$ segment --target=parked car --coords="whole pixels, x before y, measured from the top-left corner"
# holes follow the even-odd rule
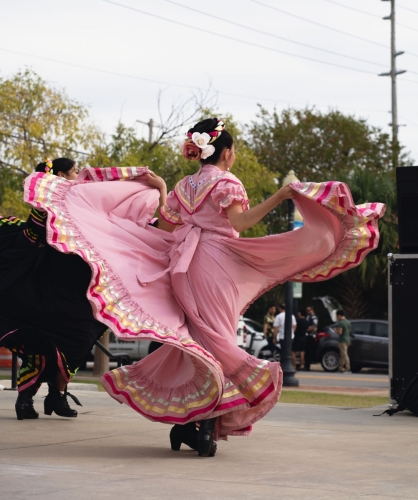
[[[351,370],[353,373],[358,372],[364,367],[371,367],[388,368],[388,322],[383,320],[363,319],[350,320],[352,329],[351,334],[351,340],[348,352],[350,360]],[[322,367],[326,371],[334,372],[338,369],[339,361],[338,335],[335,331],[336,323],[321,329],[316,336],[316,342],[315,357],[316,361],[321,363]]]
[[[247,328],[242,316],[239,319],[237,329],[237,345],[242,348],[244,349],[246,348],[247,336]]]
[[[110,332],[108,350],[114,354],[126,354],[134,361],[140,360],[158,348],[161,344],[157,342],[148,340],[144,340],[128,341],[119,339],[113,332]],[[247,329],[245,323],[241,317],[237,326],[237,345],[245,350],[247,339]],[[94,355],[95,345],[92,350],[92,354]]]
[[[270,349],[268,349],[268,345],[267,341],[264,337],[263,330],[263,325],[254,320],[249,318],[243,317],[247,330],[247,337],[246,348],[247,352],[260,359],[273,359],[276,361],[280,361],[280,348],[281,347],[277,346],[275,352],[271,353]]]

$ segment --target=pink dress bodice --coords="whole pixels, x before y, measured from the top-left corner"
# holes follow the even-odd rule
[[[174,190],[169,193],[166,204],[161,210],[161,216],[172,224],[197,226],[203,230],[209,231],[237,239],[239,233],[234,230],[226,214],[226,209],[234,202],[241,202],[243,210],[247,210],[249,206],[249,201],[244,187],[239,179],[229,172],[225,172],[213,165],[205,165],[195,174],[181,180],[176,186]]]

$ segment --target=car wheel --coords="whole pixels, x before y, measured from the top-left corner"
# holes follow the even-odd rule
[[[357,373],[361,371],[362,367],[363,366],[357,365],[351,365],[351,372],[353,373]]]
[[[271,358],[272,356],[272,354],[270,350],[268,349],[263,349],[259,351],[258,358],[259,359],[267,360]]]
[[[334,350],[327,350],[322,353],[321,358],[321,364],[324,370],[329,372],[333,372],[337,371],[339,364],[340,356],[338,351]]]
[[[259,352],[258,357],[258,359],[261,359],[271,361],[279,362],[280,360],[280,352],[279,350],[275,350],[275,351],[272,355],[272,352],[268,349],[263,349]]]

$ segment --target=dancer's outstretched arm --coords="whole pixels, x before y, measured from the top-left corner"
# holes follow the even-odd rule
[[[288,186],[285,186],[281,188],[273,195],[263,202],[248,210],[243,211],[241,202],[237,201],[230,205],[225,211],[233,227],[237,232],[241,232],[250,228],[263,219],[264,216],[266,215],[283,201],[286,199],[292,199],[296,196],[296,192]]]
[[[167,189],[166,184],[163,178],[150,171],[147,175],[147,180],[150,186],[159,189],[160,193],[159,208],[163,207],[166,203],[167,197]],[[171,224],[161,217],[158,217],[158,228],[165,231],[169,232],[173,232],[177,226],[173,224]]]

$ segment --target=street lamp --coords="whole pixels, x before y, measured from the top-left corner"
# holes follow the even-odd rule
[[[284,338],[283,349],[281,353],[281,362],[283,373],[283,386],[299,386],[299,381],[295,377],[296,369],[293,367],[291,354],[292,340],[292,324],[293,302],[293,283],[289,281],[286,281],[285,286],[285,311]],[[288,199],[288,231],[292,231],[294,228],[295,205],[292,199]],[[298,182],[299,180],[296,176],[294,171],[291,169],[283,180],[283,186],[285,186],[292,182]]]

